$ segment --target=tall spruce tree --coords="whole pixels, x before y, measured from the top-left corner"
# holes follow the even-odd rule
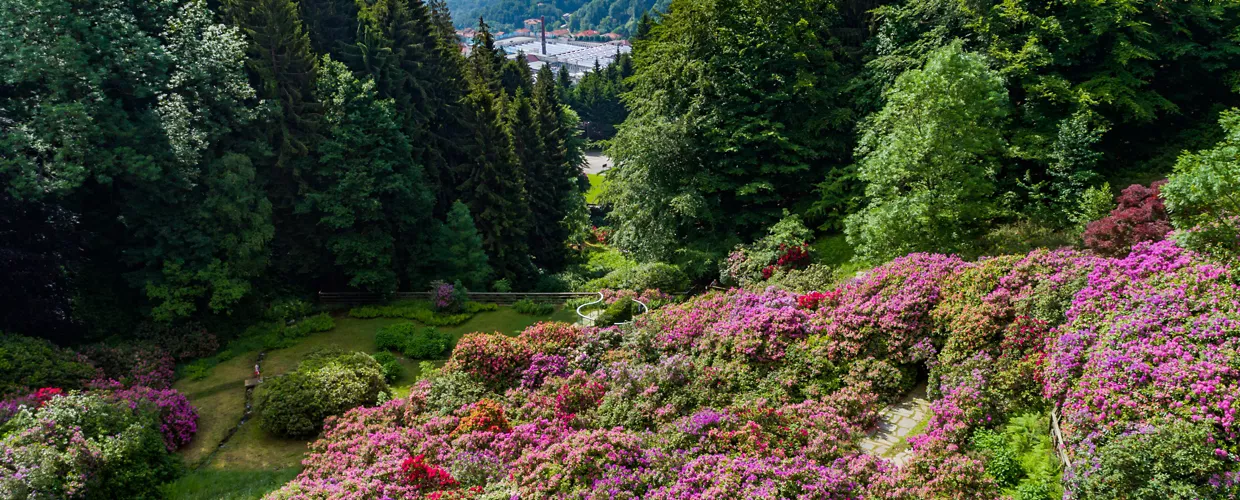
[[[565,119],[554,75],[548,66],[543,66],[540,70],[534,87],[532,128],[536,130],[539,142],[539,156],[527,168],[527,189],[530,194],[532,225],[530,239],[531,251],[540,267],[556,270],[562,266],[567,255],[564,243],[568,236],[568,229],[564,222],[574,203],[581,205],[584,201],[574,182],[581,169],[569,159],[566,142],[571,130],[564,126]]]
[[[330,54],[339,60],[346,55],[356,41],[358,7],[354,0],[300,0],[298,4],[300,8],[302,18],[310,37],[313,50],[320,55]]]
[[[409,161],[410,147],[397,122],[392,100],[379,100],[372,81],[357,79],[344,65],[324,56],[317,91],[325,104],[325,138],[318,145],[313,188],[302,205],[302,210],[316,215],[319,229],[327,233],[326,246],[349,286],[379,293],[395,292],[409,262],[409,247],[411,243],[431,238],[429,211],[432,197],[423,178],[421,167]]]
[[[452,204],[447,216],[446,223],[440,226],[431,260],[436,267],[434,276],[446,280],[459,280],[469,289],[485,289],[492,273],[483,244],[483,240],[466,205],[458,200]]]
[[[273,244],[273,252],[283,258],[276,260],[276,266],[288,280],[307,280],[316,273],[321,257],[322,242],[313,220],[296,213],[294,208],[306,184],[304,169],[308,167],[310,149],[320,136],[321,106],[315,99],[313,93],[317,70],[317,59],[311,49],[310,37],[303,28],[297,6],[292,0],[226,0],[224,6],[227,17],[245,33],[248,41],[247,66],[259,97],[279,105],[279,109],[267,123],[257,123],[254,136],[266,136],[275,156],[270,164],[260,163],[256,166],[272,202],[276,228]]]
[[[505,278],[517,284],[525,283],[533,271],[529,258],[526,237],[529,225],[529,209],[519,163],[505,129],[504,110],[507,103],[499,87],[498,68],[490,35],[484,23],[467,62],[470,91],[465,97],[466,115],[472,136],[468,144],[467,157],[458,174],[459,188],[458,195],[470,208],[483,239],[483,243],[498,278]]]
[[[528,62],[523,53],[518,53],[516,58],[507,60],[502,67],[500,77],[501,85],[509,97],[514,96],[521,90],[527,97],[533,92],[532,77],[532,72]]]

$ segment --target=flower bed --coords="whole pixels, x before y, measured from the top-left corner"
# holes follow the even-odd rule
[[[955,498],[1044,498],[1057,472],[1015,471],[995,439],[974,439],[1013,420],[1061,406],[1073,465],[1064,476],[1069,490],[1094,491],[1099,476],[1123,479],[1114,488],[1149,484],[1148,471],[1178,470],[1156,494],[1189,490],[1197,497],[1235,496],[1240,452],[1235,417],[1240,407],[1240,280],[1232,270],[1165,242],[1138,244],[1126,259],[1110,259],[1065,249],[967,262],[951,256],[916,254],[897,259],[835,289],[795,294],[778,289],[713,292],[642,315],[631,326],[599,328],[539,323],[516,337],[477,333],[463,338],[444,369],[415,385],[409,397],[332,418],[307,459],[304,473],[270,498],[398,497],[455,498]],[[909,440],[913,452],[901,466],[861,452],[857,440],[876,424],[880,406],[927,378],[933,403],[924,433]],[[415,458],[419,477],[437,477],[432,491],[412,486],[401,466]],[[1168,441],[1187,451],[1168,459],[1157,453]],[[1116,489],[1110,494],[1134,496],[1135,490]],[[1201,457],[1187,467],[1182,457]]]

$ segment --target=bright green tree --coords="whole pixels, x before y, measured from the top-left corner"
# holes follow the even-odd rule
[[[1240,195],[1240,110],[1232,109],[1222,113],[1219,122],[1225,133],[1224,138],[1212,148],[1194,152],[1184,152],[1175,165],[1174,172],[1160,190],[1174,226],[1181,231],[1176,236],[1189,247],[1232,257],[1240,254]]]
[[[440,227],[431,261],[435,264],[437,278],[458,280],[469,289],[485,289],[492,274],[492,270],[488,263],[487,254],[483,247],[483,239],[475,225],[468,207],[463,202],[455,201],[448,213],[446,223]]]
[[[858,148],[860,180],[864,182],[868,206],[846,220],[848,238],[860,258],[878,262],[911,252],[967,252],[995,214],[994,181],[1007,147],[1001,131],[1009,107],[1002,79],[977,55],[964,51],[959,42],[935,51],[921,69],[910,70],[901,75],[885,95],[886,105],[865,122]]]

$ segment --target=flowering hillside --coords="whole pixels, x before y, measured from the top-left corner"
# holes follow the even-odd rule
[[[1129,257],[1111,260],[1067,249],[967,262],[943,255],[915,254],[895,260],[837,288],[799,295],[774,288],[711,293],[640,317],[634,325],[601,329],[548,323],[533,326],[517,337],[477,333],[463,338],[443,369],[420,382],[409,397],[328,419],[322,439],[313,444],[301,475],[268,498],[640,498],[663,499],[760,498],[829,499],[864,498],[1048,498],[1048,485],[1017,483],[1004,470],[1004,455],[987,450],[986,432],[1022,414],[1059,409],[1070,463],[1062,476],[1070,495],[1082,498],[1228,498],[1237,495],[1239,438],[1235,418],[1240,406],[1240,280],[1232,269],[1209,262],[1168,242],[1140,243]],[[877,423],[878,410],[928,379],[932,414],[924,433],[910,439],[912,456],[900,465],[862,452],[857,441]]]

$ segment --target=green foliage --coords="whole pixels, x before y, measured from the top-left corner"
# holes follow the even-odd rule
[[[552,304],[544,303],[537,303],[529,299],[523,299],[513,304],[513,309],[522,314],[540,316],[545,316],[554,312],[555,308]]]
[[[1095,456],[1098,467],[1087,474],[1072,478],[1072,492],[1085,498],[1110,499],[1188,499],[1213,497],[1214,492],[1208,485],[1210,477],[1229,469],[1234,470],[1234,463],[1214,453],[1212,430],[1208,424],[1193,424],[1177,418],[1143,430],[1120,435],[1098,446]]]
[[[494,282],[491,287],[493,292],[502,293],[508,293],[512,291],[512,287],[510,281],[506,279],[501,279]]]
[[[6,497],[14,498],[129,498],[146,499],[161,498],[158,486],[175,478],[180,471],[179,462],[168,452],[159,429],[160,425],[158,413],[130,407],[95,394],[72,393],[53,399],[37,410],[23,410],[0,428],[0,447],[6,451],[0,462],[5,469],[23,472],[7,477],[4,483]]]
[[[390,352],[383,351],[378,353],[373,356],[375,360],[379,363],[382,368],[385,380],[390,384],[401,377],[404,371],[403,367],[399,362],[395,355]],[[376,335],[376,342],[378,342],[378,335]]]
[[[737,234],[747,240],[781,218],[783,209],[808,198],[827,166],[849,163],[853,117],[843,98],[844,73],[829,36],[834,4],[817,0],[783,0],[771,2],[715,0],[702,2],[675,1],[657,27],[637,46],[628,104],[631,114],[610,144],[609,153],[618,167],[609,172],[601,202],[612,207],[614,243],[644,261],[669,260],[674,250],[697,238],[706,247]]]
[[[1075,232],[1082,233],[1088,223],[1104,218],[1117,207],[1109,183],[1104,183],[1100,186],[1091,186],[1082,193],[1076,210],[1071,219]]]
[[[594,326],[604,327],[632,320],[633,316],[642,311],[641,307],[633,300],[626,298],[621,298],[606,307],[598,317],[594,321]]]
[[[497,306],[493,304],[481,304],[474,302],[468,302],[462,306],[462,313],[435,312],[428,302],[410,301],[380,306],[364,306],[351,309],[349,313],[350,317],[361,319],[386,318],[399,318],[415,320],[429,326],[457,326],[467,321],[479,312],[494,310]]]
[[[445,357],[451,346],[451,336],[445,332],[441,332],[435,327],[422,326],[412,323],[401,323],[383,327],[376,331],[375,340],[377,348],[385,350],[397,351],[412,359],[441,359]]]
[[[457,200],[452,205],[447,217],[447,222],[440,228],[432,258],[436,263],[436,276],[454,277],[462,282],[465,286],[473,288],[482,288],[493,273],[488,261],[488,257],[483,247],[482,238],[475,225],[469,207]]]
[[[291,437],[312,436],[318,432],[327,416],[340,414],[354,407],[375,403],[381,393],[387,391],[383,367],[369,355],[359,352],[322,351],[313,353],[300,363],[296,371],[266,381],[260,388],[257,394],[259,423],[263,430],[278,436]]]
[[[1232,109],[1222,113],[1220,124],[1225,133],[1224,138],[1212,148],[1196,152],[1184,152],[1175,164],[1174,172],[1160,190],[1173,224],[1179,231],[1175,237],[1189,248],[1230,257],[1240,256],[1240,225],[1236,219],[1240,214],[1240,131],[1240,110]]]
[[[39,388],[50,387],[70,389],[83,387],[83,383],[94,376],[94,368],[83,362],[71,351],[59,348],[45,340],[21,336],[0,332],[0,398],[16,395],[21,395]]]
[[[1008,423],[996,430],[981,428],[974,432],[969,444],[985,457],[985,473],[1014,498],[1025,500],[1047,500],[1061,497],[1060,477],[1060,467],[1050,435],[1048,417],[1038,413],[1028,413],[1013,417]]]
[[[858,147],[859,177],[864,183],[869,205],[847,219],[847,235],[859,258],[877,262],[911,252],[928,251],[955,253],[971,251],[975,238],[986,230],[996,213],[994,180],[1007,147],[1000,130],[1008,111],[1007,91],[999,74],[988,68],[982,57],[965,51],[960,43],[954,43],[932,53],[923,68],[903,72],[884,95],[887,104],[865,122]]]
[[[605,288],[612,289],[640,290],[655,289],[671,292],[681,292],[689,287],[689,279],[677,266],[661,262],[650,262],[631,267],[623,268],[613,271],[602,277],[585,283],[582,288],[592,291]]]

